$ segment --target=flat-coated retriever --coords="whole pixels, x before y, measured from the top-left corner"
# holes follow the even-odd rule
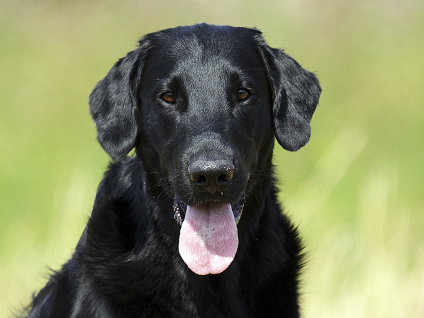
[[[116,63],[106,76],[96,86],[90,96],[90,112],[96,124],[99,142],[113,160],[99,187],[91,216],[71,260],[58,272],[54,273],[47,284],[34,299],[26,315],[30,317],[80,318],[149,317],[299,317],[298,278],[302,263],[302,246],[296,229],[282,212],[278,202],[273,174],[272,157],[275,137],[284,149],[295,151],[306,144],[310,137],[310,122],[321,92],[318,79],[281,50],[269,47],[256,29],[201,24],[169,29],[147,35],[140,40],[138,47]],[[125,157],[135,147],[135,157]]]

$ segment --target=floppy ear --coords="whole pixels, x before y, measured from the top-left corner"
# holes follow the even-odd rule
[[[141,40],[138,48],[130,52],[116,63],[109,72],[95,87],[90,95],[89,102],[91,115],[96,125],[98,136],[98,141],[104,149],[113,159],[117,159],[126,155],[135,145],[138,133],[138,123],[139,103],[137,94],[140,83],[141,72],[146,59],[147,51],[150,46],[147,40]]]
[[[297,62],[281,50],[272,48],[267,45],[260,35],[257,39],[259,43],[259,48],[266,67],[268,77],[273,95],[273,118],[274,132],[277,140],[284,149],[291,151],[296,151],[305,145],[309,140],[311,133],[310,121],[318,103],[321,92],[321,88],[318,80],[315,75],[302,68]]]

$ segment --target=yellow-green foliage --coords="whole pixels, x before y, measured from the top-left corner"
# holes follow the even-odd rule
[[[44,285],[48,266],[55,270],[70,257],[89,215],[95,192],[109,159],[96,142],[95,129],[88,113],[88,95],[98,80],[104,76],[116,60],[135,47],[139,37],[146,33],[173,26],[201,22],[256,27],[262,30],[270,45],[283,48],[306,68],[319,74],[323,89],[322,99],[312,122],[313,132],[311,142],[297,153],[288,153],[276,146],[275,161],[282,191],[280,197],[288,213],[298,225],[305,240],[309,261],[304,271],[302,293],[304,317],[424,317],[424,2],[420,0],[344,0],[257,1],[251,0],[157,0],[95,1],[0,0],[0,317],[5,317],[29,302],[31,293]]]

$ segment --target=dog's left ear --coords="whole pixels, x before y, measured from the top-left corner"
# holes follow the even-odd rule
[[[138,134],[138,116],[139,112],[138,89],[140,84],[141,72],[150,46],[149,41],[142,39],[138,48],[130,52],[116,63],[109,72],[95,87],[90,95],[89,102],[91,115],[96,124],[98,135],[98,141],[104,149],[114,160],[125,156],[135,145]]]
[[[310,123],[312,116],[319,101],[321,90],[317,77],[313,74],[304,69],[293,59],[281,50],[272,48],[268,46],[259,34],[256,39],[263,59],[265,64],[273,96],[273,118],[274,132],[277,140],[284,149],[291,151],[296,151],[305,145],[309,140],[311,133],[311,128]]]

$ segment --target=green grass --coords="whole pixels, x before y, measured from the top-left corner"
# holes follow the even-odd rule
[[[56,269],[70,257],[90,213],[96,189],[109,159],[95,140],[95,128],[88,114],[88,95],[98,80],[104,76],[116,60],[135,47],[139,37],[146,33],[172,26],[202,22],[258,27],[272,46],[284,48],[304,66],[318,74],[323,87],[322,99],[312,122],[313,132],[311,142],[297,153],[289,153],[276,146],[275,159],[281,183],[280,197],[288,213],[299,227],[305,240],[309,260],[303,275],[303,316],[311,317],[424,317],[424,168],[424,3],[418,0],[400,1],[286,1],[220,0],[209,2],[200,0],[180,1],[34,1],[0,0],[0,317],[5,317],[30,300],[31,293],[44,285],[47,266]]]

